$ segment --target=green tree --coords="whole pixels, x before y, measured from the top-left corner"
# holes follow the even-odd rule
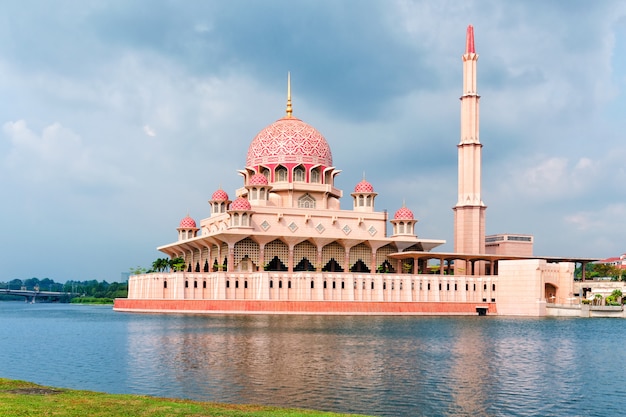
[[[169,261],[167,258],[158,258],[152,263],[152,267],[153,271],[160,272],[166,271],[169,267],[170,266]]]
[[[129,268],[129,271],[131,275],[137,275],[144,274],[147,272],[146,268],[140,267],[142,266],[138,266],[134,268],[133,267]]]
[[[173,271],[184,271],[186,265],[184,259],[180,257],[169,259],[168,263],[170,267]]]

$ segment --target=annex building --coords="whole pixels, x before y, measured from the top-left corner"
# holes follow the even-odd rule
[[[129,277],[129,299],[116,299],[114,310],[144,312],[333,314],[460,314],[546,315],[547,304],[566,303],[572,301],[574,263],[565,259],[532,257],[533,237],[528,235],[485,235],[486,206],[481,198],[481,143],[479,137],[479,101],[473,27],[469,25],[463,56],[463,92],[461,98],[461,138],[458,144],[458,198],[454,208],[454,253],[435,252],[445,240],[419,237],[414,213],[402,204],[392,216],[376,209],[377,191],[365,177],[347,196],[334,185],[338,174],[328,141],[320,132],[293,115],[289,80],[285,116],[261,130],[252,140],[247,151],[244,168],[238,171],[243,181],[242,187],[229,194],[220,188],[210,197],[207,217],[197,221],[188,216],[179,223],[177,240],[157,249],[171,258],[184,258],[184,271],[148,273]],[[341,198],[351,199],[352,209],[340,209]]]

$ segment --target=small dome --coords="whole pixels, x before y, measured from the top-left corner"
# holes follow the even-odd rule
[[[373,193],[374,189],[371,183],[370,183],[364,179],[356,185],[354,189],[355,194],[356,193]]]
[[[237,199],[230,204],[230,210],[245,210],[243,211],[251,210],[251,205],[247,199],[243,197],[238,197]]]
[[[396,211],[394,216],[394,220],[414,220],[414,216],[413,212],[409,209],[405,207],[403,207]]]
[[[248,185],[252,186],[267,185],[269,184],[267,178],[262,174],[257,173],[252,176],[249,181]]]
[[[228,195],[222,188],[219,189],[213,193],[211,200],[216,201],[226,201],[229,199]]]
[[[197,228],[196,223],[191,217],[187,216],[186,217],[182,219],[179,225],[179,228]]]

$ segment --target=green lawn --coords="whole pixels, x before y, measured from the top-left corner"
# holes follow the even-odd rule
[[[0,378],[0,416],[7,417],[11,416],[80,417],[88,416],[109,417],[117,416],[140,417],[174,416],[197,417],[286,417],[309,416],[337,417],[350,415],[297,409],[288,409],[251,405],[235,405],[160,398],[145,396],[108,394],[48,387],[37,385],[29,382],[4,379]]]

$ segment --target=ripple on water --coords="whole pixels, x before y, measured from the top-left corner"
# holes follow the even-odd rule
[[[0,376],[66,387],[112,392],[127,392],[215,401],[269,404],[388,416],[580,416],[621,415],[626,379],[620,367],[626,360],[626,320],[521,319],[485,317],[380,317],[212,316],[143,315],[113,313],[110,308],[0,303],[3,324],[0,328]]]

